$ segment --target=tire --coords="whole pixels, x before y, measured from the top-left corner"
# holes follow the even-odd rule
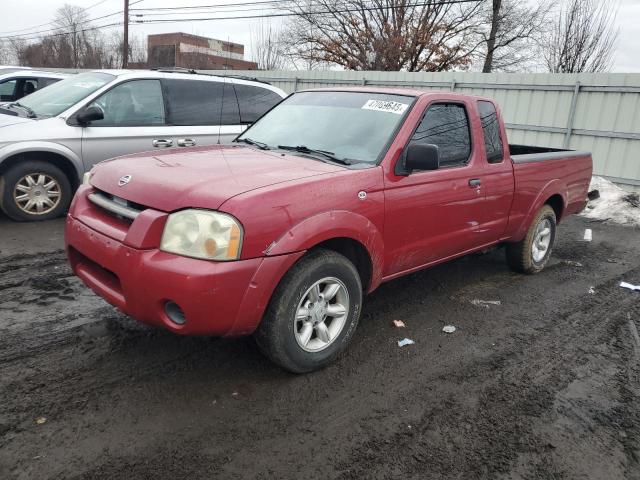
[[[548,205],[544,205],[538,212],[534,218],[524,239],[520,242],[507,244],[506,253],[507,262],[514,271],[527,274],[534,274],[539,272],[544,268],[548,261],[554,245],[556,232],[556,216],[554,210]],[[547,234],[543,235],[545,228],[549,229]]]
[[[346,348],[356,329],[361,311],[362,297],[362,286],[359,274],[353,263],[339,253],[328,250],[317,250],[311,252],[295,264],[285,275],[276,289],[261,323],[254,335],[257,343],[262,352],[276,364],[293,373],[305,373],[320,369],[328,365]],[[320,295],[315,303],[312,301],[318,292]],[[319,283],[318,289],[314,295],[314,286]],[[322,295],[331,296],[327,302]],[[345,313],[340,316],[341,306]],[[309,314],[304,318],[305,311]]]
[[[37,160],[25,160],[8,169],[2,177],[2,195],[0,199],[0,206],[7,216],[16,221],[37,221],[53,219],[62,215],[67,211],[72,197],[72,189],[68,178],[61,169],[50,163]]]

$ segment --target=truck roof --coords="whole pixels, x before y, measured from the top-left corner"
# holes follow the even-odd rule
[[[473,95],[458,93],[445,90],[424,90],[413,88],[387,87],[359,86],[361,87],[328,87],[312,89],[299,90],[299,92],[304,91],[347,91],[363,93],[371,93],[412,96],[417,97],[433,95],[438,96],[446,95],[448,97],[456,97],[469,99],[469,98],[492,101],[490,98]]]

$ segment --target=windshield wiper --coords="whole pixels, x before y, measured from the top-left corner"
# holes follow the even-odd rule
[[[29,118],[37,118],[37,115],[31,108],[24,105],[18,102],[14,102],[10,104],[7,106],[12,107],[17,106],[27,112]]]
[[[256,141],[249,138],[242,138],[235,141],[238,142],[243,142],[256,147],[262,150],[269,150],[269,146],[266,144],[262,142]]]
[[[318,149],[310,148],[304,145],[295,146],[279,145],[278,144],[278,148],[283,150],[296,151],[301,153],[321,155],[330,160],[344,165],[349,165],[353,164],[349,160],[336,157],[334,152]]]

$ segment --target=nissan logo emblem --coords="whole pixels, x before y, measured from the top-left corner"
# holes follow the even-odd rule
[[[132,177],[131,175],[126,175],[124,176],[123,176],[119,179],[118,184],[120,187],[124,186],[130,182]]]

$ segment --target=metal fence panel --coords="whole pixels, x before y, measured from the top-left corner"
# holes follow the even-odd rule
[[[594,172],[621,183],[640,185],[640,78],[640,74],[524,74],[449,72],[438,73],[418,72],[366,72],[321,70],[317,71],[233,71],[233,75],[244,75],[266,81],[288,92],[305,89],[338,86],[388,86],[450,91],[485,96],[495,99],[502,109],[511,142],[554,147],[563,147],[592,151],[594,160]],[[222,75],[230,75],[230,71],[210,71]]]

